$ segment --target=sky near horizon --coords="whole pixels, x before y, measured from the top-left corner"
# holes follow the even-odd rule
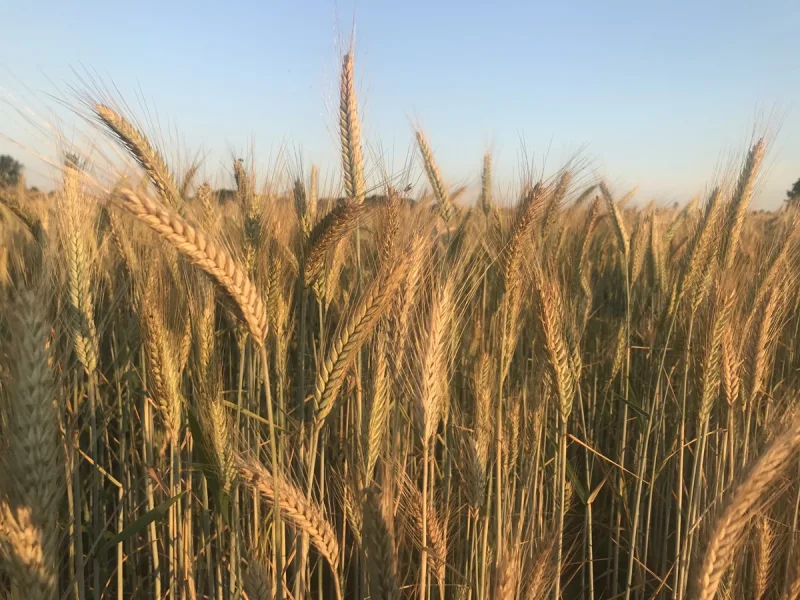
[[[82,90],[91,77],[117,90],[140,118],[147,110],[169,156],[202,154],[207,176],[230,170],[229,158],[253,146],[257,164],[266,163],[283,145],[295,160],[323,165],[323,172],[335,174],[338,157],[335,112],[340,57],[354,31],[357,81],[367,159],[373,164],[387,155],[391,171],[402,170],[412,143],[412,125],[424,128],[448,184],[477,184],[483,151],[493,151],[499,187],[513,183],[523,161],[550,175],[577,153],[588,177],[604,177],[620,192],[639,185],[638,200],[682,201],[713,184],[756,136],[766,132],[771,143],[753,206],[776,208],[800,173],[800,53],[797,38],[800,4],[797,0],[731,1],[488,2],[351,0],[204,2],[8,0],[0,30],[0,153],[11,153],[25,163],[29,184],[51,187],[55,172],[33,156],[53,150],[31,124],[32,114],[47,115],[50,106],[65,120],[58,127],[69,138],[85,126],[59,104],[76,102],[72,90]]]

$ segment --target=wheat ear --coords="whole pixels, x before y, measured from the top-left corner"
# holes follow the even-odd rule
[[[731,563],[741,542],[742,535],[756,508],[764,503],[767,491],[791,463],[791,459],[800,446],[800,411],[796,411],[787,427],[769,445],[748,471],[742,481],[737,485],[712,528],[710,538],[705,548],[693,578],[694,590],[690,597],[695,600],[712,600],[716,594],[723,576]]]
[[[396,291],[405,277],[412,259],[418,252],[412,250],[392,268],[378,274],[364,296],[338,333],[332,343],[325,358],[318,367],[313,396],[316,409],[316,427],[321,429],[326,418],[332,411],[346,373],[358,350],[369,336],[378,320],[386,311]]]
[[[15,352],[11,353],[12,363],[11,395],[5,431],[7,445],[4,466],[8,481],[7,498],[0,499],[0,550],[4,550],[14,567],[12,575],[19,590],[32,600],[52,600],[56,598],[58,574],[58,507],[63,491],[60,462],[60,442],[58,409],[54,401],[55,391],[49,347],[49,328],[40,299],[31,291],[22,291],[10,319],[10,326]]]
[[[430,183],[439,206],[440,213],[445,221],[449,220],[453,212],[452,200],[446,189],[431,149],[422,131],[417,130],[415,134],[418,145],[423,161],[424,166]]]
[[[339,123],[345,193],[346,197],[353,200],[358,204],[362,204],[366,195],[363,160],[360,136],[361,130],[358,113],[354,79],[354,58],[352,52],[347,52],[343,58],[341,80],[339,116]]]
[[[753,146],[748,153],[745,163],[742,168],[728,211],[727,231],[722,258],[722,264],[727,268],[731,267],[737,251],[745,216],[749,207],[750,199],[757,175],[765,153],[765,141],[762,137]]]
[[[144,170],[150,178],[164,202],[173,208],[178,209],[182,204],[181,196],[168,167],[160,153],[153,148],[144,134],[121,115],[108,106],[98,103],[95,107],[95,112],[102,121],[114,134],[117,138]]]
[[[607,209],[611,217],[613,227],[620,250],[627,260],[630,253],[630,239],[627,232],[623,217],[618,205],[611,194],[606,182],[601,182],[600,187],[601,191],[606,203]]]
[[[121,204],[141,221],[155,231],[179,252],[209,275],[236,303],[247,326],[256,343],[263,346],[267,331],[267,317],[264,304],[255,287],[243,270],[225,251],[216,247],[203,232],[190,225],[173,211],[146,197],[140,196],[127,188],[120,192]]]
[[[322,508],[312,503],[299,488],[281,476],[275,477],[259,461],[238,457],[236,463],[241,480],[260,493],[263,498],[269,502],[273,502],[275,498],[275,485],[280,485],[281,516],[297,528],[307,534],[308,538],[330,565],[337,592],[337,597],[341,598],[338,568],[340,550],[334,527],[325,517]]]

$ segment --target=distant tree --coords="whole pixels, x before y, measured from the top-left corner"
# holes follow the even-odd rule
[[[17,161],[12,157],[8,155],[0,155],[0,187],[17,185],[22,175],[23,165]]]
[[[797,204],[800,200],[800,178],[794,184],[791,189],[787,191],[787,195],[786,202],[792,204]]]

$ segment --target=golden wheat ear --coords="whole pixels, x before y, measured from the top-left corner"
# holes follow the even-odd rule
[[[175,212],[144,196],[140,196],[128,189],[122,189],[120,193],[120,203],[139,220],[148,226],[191,262],[207,273],[224,292],[235,302],[248,329],[257,344],[263,345],[267,331],[267,315],[265,306],[256,288],[240,266],[231,258],[229,254],[212,243],[202,231],[189,224]]]
[[[106,105],[98,104],[95,107],[95,112],[100,119],[144,170],[147,174],[164,202],[173,208],[177,209],[181,207],[183,202],[182,196],[164,159],[161,155],[150,143],[146,136],[119,113]]]

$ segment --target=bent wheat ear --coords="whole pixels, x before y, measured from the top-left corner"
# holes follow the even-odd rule
[[[263,302],[255,287],[243,270],[225,251],[216,247],[203,232],[190,225],[173,211],[144,196],[140,196],[128,189],[122,189],[120,193],[120,200],[123,207],[156,232],[191,262],[203,270],[231,297],[238,307],[250,333],[258,345],[263,345],[267,331],[267,313]]]
[[[321,274],[328,252],[358,226],[360,218],[369,210],[367,206],[348,199],[345,199],[330,211],[322,220],[318,222],[310,232],[308,239],[306,256],[303,267],[303,275],[306,285],[311,285]]]
[[[307,500],[304,493],[292,483],[281,476],[276,477],[271,473],[258,461],[239,457],[237,461],[237,469],[241,480],[249,485],[269,502],[273,502],[276,494],[275,484],[280,486],[281,516],[307,535],[309,539],[330,565],[333,577],[339,591],[339,580],[338,567],[340,551],[335,531],[331,523],[325,518],[322,508]]]
[[[773,440],[736,488],[725,505],[723,512],[714,524],[710,538],[705,548],[702,561],[697,568],[694,578],[694,593],[689,596],[692,600],[711,600],[715,597],[723,576],[733,560],[742,540],[742,535],[754,512],[754,509],[764,503],[768,490],[792,463],[791,459],[800,447],[800,411],[796,411],[786,429]]]
[[[453,212],[452,200],[446,189],[431,149],[424,135],[421,131],[417,130],[416,135],[419,149],[422,156],[425,169],[439,206],[440,213],[445,221],[449,220]]]
[[[182,196],[176,185],[167,165],[160,153],[153,148],[144,134],[121,115],[106,105],[98,104],[95,107],[95,112],[102,121],[115,135],[122,144],[145,171],[158,191],[163,200],[169,205],[177,209],[182,205]]]

